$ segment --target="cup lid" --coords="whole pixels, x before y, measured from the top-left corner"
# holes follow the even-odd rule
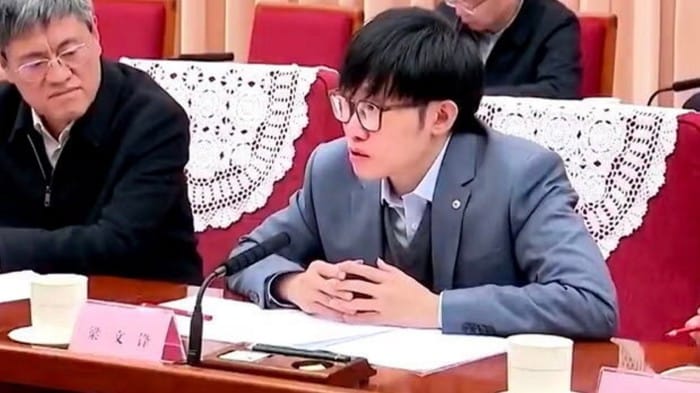
[[[546,348],[567,348],[573,346],[573,340],[568,338],[554,335],[538,334],[519,334],[507,337],[507,343],[514,345],[527,347]]]
[[[49,286],[60,286],[77,285],[87,283],[88,277],[83,275],[64,273],[55,274],[51,274],[37,275],[36,277],[32,278],[31,283],[40,285]]]

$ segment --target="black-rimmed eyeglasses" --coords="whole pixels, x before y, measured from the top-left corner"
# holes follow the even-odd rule
[[[334,115],[336,119],[346,125],[356,112],[358,120],[364,130],[370,132],[375,132],[381,129],[383,112],[399,109],[419,107],[423,105],[410,103],[387,105],[383,106],[368,100],[359,100],[354,102],[350,100],[337,91],[329,92],[330,103]]]

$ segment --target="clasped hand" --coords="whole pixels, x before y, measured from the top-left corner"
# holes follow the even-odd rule
[[[439,328],[438,314],[439,296],[431,292],[414,279],[399,269],[379,259],[376,267],[363,264],[359,261],[349,261],[333,264],[322,261],[313,261],[303,273],[292,273],[278,279],[274,293],[283,300],[291,302],[307,313],[334,320],[360,324],[386,325],[421,328]]]
[[[687,321],[685,327],[693,328],[698,327],[700,327],[700,308],[698,308],[697,313],[697,315],[696,315]],[[690,334],[692,335],[691,336],[695,341],[698,347],[700,347],[700,332],[694,332]]]

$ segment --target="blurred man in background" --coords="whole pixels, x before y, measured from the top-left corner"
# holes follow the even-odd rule
[[[485,95],[526,96],[559,99],[580,98],[581,73],[580,28],[577,16],[558,0],[446,0],[438,6],[438,12],[453,20],[458,27],[471,32],[477,41],[481,58],[485,66]]]

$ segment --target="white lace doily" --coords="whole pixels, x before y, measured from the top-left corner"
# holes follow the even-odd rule
[[[664,182],[667,156],[674,150],[678,124],[677,117],[686,111],[673,109],[622,105],[597,104],[584,101],[570,101],[504,97],[484,97],[478,113],[479,118],[493,128],[502,132],[532,140],[558,153],[564,161],[569,179],[579,195],[577,210],[584,218],[588,228],[606,259],[617,246],[621,238],[630,234],[639,227],[646,212],[648,200],[656,194]]]
[[[317,69],[292,65],[274,66],[253,64],[122,59],[123,63],[136,67],[150,74],[188,113],[191,124],[190,159],[186,168],[189,187],[189,197],[193,212],[195,230],[199,232],[211,227],[224,228],[239,220],[242,214],[253,212],[266,204],[275,182],[283,177],[292,165],[295,152],[294,143],[308,123],[306,97],[317,75]]]

